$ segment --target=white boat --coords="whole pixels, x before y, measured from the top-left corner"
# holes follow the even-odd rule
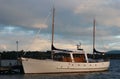
[[[102,71],[108,70],[110,62],[106,60],[106,62],[104,59],[98,60],[94,60],[90,61],[86,60],[84,53],[83,55],[84,51],[78,52],[78,51],[76,52],[58,52],[54,54],[54,58],[52,59],[41,60],[39,59],[26,58],[22,58],[22,66],[23,64],[24,73],[68,73],[77,72],[75,73],[80,72],[87,72]]]
[[[102,58],[98,60],[94,59],[90,60],[87,55],[84,51],[83,49],[79,49],[79,47],[77,51],[72,51],[59,49],[55,48],[53,44],[54,32],[54,13],[55,9],[53,9],[53,16],[52,31],[52,39],[51,50],[52,54],[51,55],[51,59],[43,59],[45,60],[40,59],[26,58],[22,57],[21,59],[24,71],[24,73],[66,73],[81,72],[88,72],[99,71],[103,71],[108,70],[110,63],[110,61],[108,60],[102,59]],[[94,47],[93,49],[95,49]]]

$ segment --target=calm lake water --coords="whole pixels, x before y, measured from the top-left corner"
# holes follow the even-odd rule
[[[26,74],[12,75],[0,75],[0,79],[120,79],[120,60],[111,60],[111,62],[110,69],[107,71],[103,72],[99,72],[85,73],[76,73],[62,74]]]

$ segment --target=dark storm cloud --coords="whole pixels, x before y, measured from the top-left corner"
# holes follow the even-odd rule
[[[50,10],[51,5],[47,3],[50,3],[50,0],[0,0],[0,23],[3,24],[10,25],[8,24],[13,25],[18,25],[20,26],[33,27],[31,26],[38,22],[42,22],[43,18],[48,15],[48,13]]]

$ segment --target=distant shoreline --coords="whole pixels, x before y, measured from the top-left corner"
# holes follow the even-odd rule
[[[45,58],[50,59],[51,57],[51,52],[49,51],[43,52],[45,51],[25,51],[21,50],[23,51],[5,51],[1,52],[0,51],[1,55],[0,59],[4,59],[5,61],[5,59],[14,60],[18,58],[19,57],[25,57],[32,58],[43,59],[47,59]],[[120,59],[120,51],[110,51],[106,53],[104,57],[107,57],[111,59]],[[90,54],[87,55],[90,56]]]

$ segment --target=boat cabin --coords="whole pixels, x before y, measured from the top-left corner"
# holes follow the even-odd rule
[[[54,53],[54,55],[53,60],[57,61],[68,62],[86,62],[85,55],[86,54],[75,52],[57,52],[59,53]]]

